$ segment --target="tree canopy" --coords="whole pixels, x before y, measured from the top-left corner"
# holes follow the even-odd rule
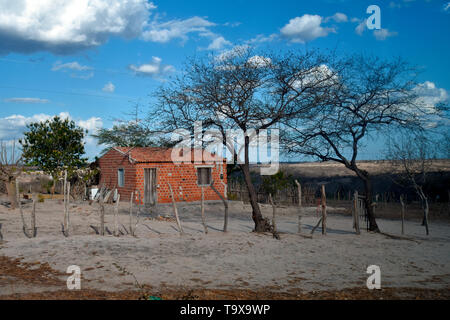
[[[27,132],[24,133],[24,138],[19,140],[22,147],[22,155],[26,164],[39,167],[40,169],[56,178],[60,175],[63,170],[67,170],[71,172],[85,165],[88,158],[82,157],[85,153],[83,140],[88,131],[76,125],[74,121],[56,116],[51,119],[44,121],[31,123],[27,125]]]

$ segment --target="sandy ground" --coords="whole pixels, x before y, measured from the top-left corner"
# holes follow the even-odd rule
[[[277,225],[282,240],[275,240],[271,234],[257,234],[252,232],[253,225],[250,206],[236,201],[230,202],[229,232],[223,234],[223,204],[210,202],[206,206],[207,222],[209,233],[205,235],[201,223],[199,204],[179,205],[179,211],[185,234],[179,235],[176,222],[154,219],[158,215],[172,217],[172,207],[166,205],[155,208],[151,214],[142,214],[136,236],[124,235],[117,238],[111,235],[99,236],[89,226],[99,226],[99,215],[98,204],[79,203],[71,205],[71,237],[65,238],[60,231],[63,218],[63,204],[56,200],[47,200],[37,204],[37,237],[29,240],[23,233],[19,211],[0,205],[0,220],[4,241],[0,245],[0,257],[19,258],[22,263],[27,263],[26,275],[33,279],[33,265],[48,267],[61,273],[59,279],[64,280],[68,278],[64,274],[69,265],[79,265],[82,272],[82,288],[109,291],[135,290],[133,274],[140,283],[156,288],[164,286],[190,288],[269,290],[284,292],[291,290],[314,291],[366,287],[366,270],[369,265],[378,265],[381,269],[381,287],[405,287],[450,290],[450,223],[440,221],[430,224],[431,235],[427,237],[419,221],[406,221],[406,236],[414,240],[400,240],[364,231],[358,236],[353,232],[351,217],[340,214],[338,209],[331,207],[328,219],[328,234],[323,236],[319,227],[311,240],[297,234],[298,208],[278,208]],[[60,290],[61,286],[30,281],[16,281],[0,270],[0,296],[5,295]],[[307,235],[318,220],[315,208],[305,208],[302,217],[303,233]],[[378,219],[379,226],[384,232],[400,235],[400,221]],[[120,203],[120,224],[128,226],[128,203]],[[109,230],[113,230],[113,207],[109,204],[106,209],[106,222]],[[272,214],[272,208],[263,204],[263,214],[269,218]],[[28,219],[32,204],[26,203],[24,209]],[[130,273],[124,273],[121,269],[125,268]]]

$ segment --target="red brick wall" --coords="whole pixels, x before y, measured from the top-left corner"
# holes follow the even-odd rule
[[[143,200],[144,194],[144,168],[156,168],[157,186],[157,198],[158,203],[167,203],[171,202],[170,193],[168,183],[172,185],[175,198],[177,202],[186,201],[188,202],[201,200],[201,188],[197,184],[197,166],[204,166],[200,164],[175,164],[171,162],[165,163],[141,163],[133,164],[129,162],[128,157],[112,149],[99,159],[99,164],[101,172],[100,177],[100,185],[104,185],[111,189],[117,188],[121,196],[121,200],[129,200],[132,191],[140,190]],[[212,179],[217,190],[226,198],[225,187],[223,183],[227,184],[227,177],[226,162],[212,165]],[[204,187],[205,195],[205,200],[221,200],[210,187]],[[125,183],[124,187],[117,187],[118,178],[117,173],[119,168],[123,168],[125,172]],[[219,179],[222,172],[224,179]]]
[[[171,163],[141,163],[136,166],[137,187],[143,195],[144,189],[144,168],[156,168],[157,184],[157,195],[158,203],[167,203],[171,202],[170,193],[168,183],[170,183],[173,189],[175,199],[178,202],[187,201],[185,202],[201,201],[201,188],[197,183],[197,166],[204,166],[200,164],[175,164]],[[214,164],[212,167],[212,178],[214,181],[214,185],[219,192],[226,198],[225,187],[221,182],[227,183],[226,162],[218,165]],[[205,196],[205,200],[220,200],[216,193],[209,187],[204,187]],[[223,179],[220,179],[221,172],[223,175]]]
[[[129,200],[131,193],[135,190],[136,178],[136,170],[135,165],[131,164],[128,159],[128,156],[124,156],[123,154],[111,149],[103,156],[99,159],[100,175],[100,187],[102,184],[111,189],[117,188],[122,200]],[[118,169],[124,168],[124,177],[125,175],[124,187],[118,187]]]

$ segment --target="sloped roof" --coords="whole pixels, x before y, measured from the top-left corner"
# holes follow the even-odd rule
[[[194,162],[194,151],[203,152],[203,162],[223,161],[223,159],[217,155],[214,155],[209,152],[205,150],[197,149],[191,149],[191,159],[186,159],[186,151],[181,148],[172,148],[150,147],[115,147],[111,150],[115,150],[121,153],[125,156],[128,156],[131,162],[139,163],[160,162],[174,162],[189,161]],[[174,160],[172,157],[173,153],[175,156]],[[181,156],[185,155],[184,158]]]

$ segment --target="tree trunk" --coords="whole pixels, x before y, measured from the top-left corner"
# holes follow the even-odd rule
[[[257,202],[257,195],[253,184],[251,178],[249,167],[249,137],[245,135],[245,144],[244,148],[245,154],[245,160],[241,167],[244,177],[245,182],[249,193],[250,203],[252,207],[252,218],[255,224],[254,232],[263,232],[267,231],[266,228],[266,224],[261,212],[260,208]]]
[[[372,186],[370,178],[368,174],[366,173],[363,177],[365,192],[365,204],[367,212],[367,215],[369,223],[369,231],[377,232],[381,232],[380,231],[376,222],[375,216],[374,213],[374,208]]]
[[[243,173],[245,182],[248,190],[250,203],[252,207],[252,218],[255,224],[255,227],[254,231],[259,232],[265,232],[265,222],[261,213],[260,208],[257,202],[257,195],[254,187],[252,183],[248,164],[241,165]]]
[[[8,196],[11,203],[11,209],[16,209],[17,207],[17,199],[16,190],[15,183],[16,185],[16,180],[11,180],[13,181],[5,181],[5,184],[7,191]]]

